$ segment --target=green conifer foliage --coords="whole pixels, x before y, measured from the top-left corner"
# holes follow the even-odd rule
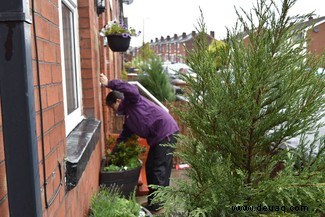
[[[160,101],[163,102],[170,101],[174,101],[175,99],[175,94],[169,81],[168,77],[163,71],[162,63],[160,59],[157,57],[152,57],[151,59],[147,60],[143,66],[144,73],[140,75],[140,77],[139,82],[152,94]]]
[[[207,41],[204,36],[206,31],[203,15],[199,21],[199,36],[193,50],[188,51],[187,63],[197,74],[197,78],[187,78],[189,103],[185,112],[178,111],[190,130],[191,135],[179,139],[175,154],[191,165],[184,180],[174,180],[174,187],[162,188],[159,193],[160,200],[165,202],[166,216],[293,216],[318,216],[325,211],[325,136],[317,133],[317,129],[325,124],[319,121],[324,117],[325,99],[325,82],[324,73],[317,75],[314,71],[324,63],[324,56],[313,56],[306,48],[307,38],[298,37],[303,31],[304,26],[298,24],[309,19],[310,14],[303,16],[288,16],[288,12],[297,0],[285,0],[279,5],[269,0],[258,0],[256,5],[250,12],[236,11],[239,19],[234,29],[228,29],[228,37],[225,45],[214,51],[209,50]],[[302,134],[298,147],[293,149],[288,147],[288,140]],[[243,40],[242,29],[250,38],[248,42]],[[312,140],[304,136],[309,132],[315,135]],[[214,64],[217,56],[221,65]],[[237,206],[241,207],[242,211],[234,210]]]

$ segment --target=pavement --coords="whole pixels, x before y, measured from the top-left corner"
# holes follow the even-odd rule
[[[181,178],[183,174],[184,170],[185,169],[172,169],[171,178]],[[141,205],[143,205],[147,203],[147,195],[143,195],[139,196],[136,196],[136,198],[137,202]],[[157,217],[161,215],[162,214],[163,214],[164,209],[162,209],[157,212],[153,213],[152,212],[153,216],[157,216]],[[171,182],[171,185],[173,185],[173,182]]]

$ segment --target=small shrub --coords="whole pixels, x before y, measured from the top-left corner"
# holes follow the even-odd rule
[[[126,142],[122,142],[116,145],[116,146],[111,153],[108,149],[108,148],[106,150],[106,164],[107,166],[103,169],[106,171],[116,171],[127,170],[132,169],[137,167],[142,164],[139,161],[140,155],[146,151],[144,147],[141,147],[139,143],[138,142],[138,138],[136,135],[132,135]],[[109,139],[106,141],[111,144],[116,142],[114,141],[116,140]],[[112,145],[107,145],[107,147],[111,146]]]
[[[91,200],[90,217],[139,217],[141,206],[137,203],[134,195],[129,199],[122,197],[120,193],[118,188],[112,187],[109,188],[101,186],[98,192],[94,194]]]
[[[162,62],[156,56],[148,61],[148,65],[144,66],[144,74],[140,75],[140,77],[139,82],[153,95],[160,101],[162,102],[169,101],[174,101],[176,97],[171,85],[168,77],[163,71]]]

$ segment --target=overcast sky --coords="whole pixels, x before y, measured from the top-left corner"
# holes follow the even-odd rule
[[[222,39],[226,36],[226,31],[225,27],[233,27],[237,18],[234,7],[239,8],[241,7],[248,11],[257,0],[134,0],[132,4],[129,5],[123,4],[124,8],[124,16],[128,18],[129,26],[144,32],[138,37],[133,37],[131,41],[131,46],[141,46],[143,39],[146,43],[156,38],[160,39],[162,35],[165,39],[169,34],[172,38],[174,34],[180,35],[184,32],[189,33],[194,30],[197,25],[197,21],[200,16],[199,7],[202,9],[208,33],[209,32],[214,30],[216,39]],[[315,11],[316,16],[325,16],[325,0],[298,0],[291,10],[291,14],[304,14]]]

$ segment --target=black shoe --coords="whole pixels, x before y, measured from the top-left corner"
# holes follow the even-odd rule
[[[156,204],[153,204],[149,205],[145,205],[144,208],[145,208],[151,212],[157,212],[163,208],[163,207],[160,206]]]

